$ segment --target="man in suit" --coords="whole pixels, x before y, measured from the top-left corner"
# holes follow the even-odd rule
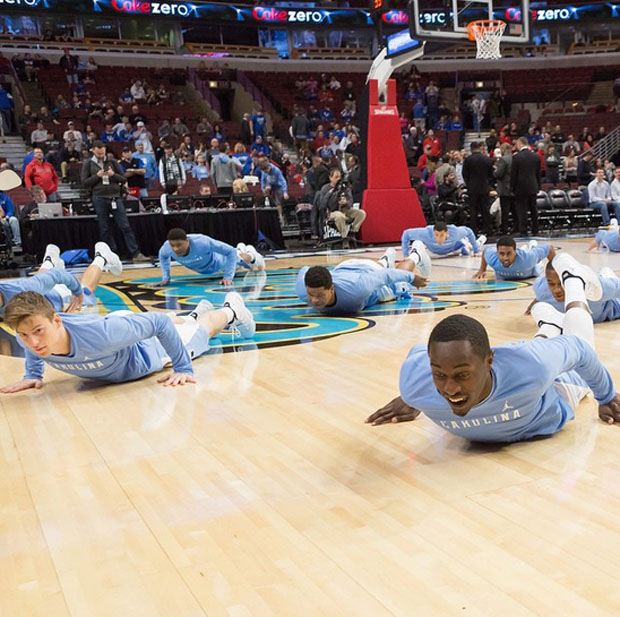
[[[493,168],[491,159],[480,151],[481,146],[480,142],[474,141],[470,145],[472,154],[464,160],[462,173],[464,181],[467,187],[471,220],[470,225],[475,232],[484,234],[488,236],[492,235],[492,226],[489,205],[489,199],[490,187],[489,182],[493,175]],[[478,228],[477,216],[480,212],[482,216],[482,228]]]
[[[518,233],[526,236],[528,224],[527,217],[528,210],[531,216],[532,235],[538,235],[538,215],[536,201],[536,197],[541,185],[541,166],[540,157],[529,149],[527,138],[521,137],[517,140],[518,153],[513,156],[511,171],[511,189],[515,196],[518,225]]]
[[[508,143],[505,143],[500,146],[501,156],[498,161],[494,174],[497,181],[497,192],[500,200],[501,212],[501,229],[502,235],[506,235],[510,233],[509,228],[509,215],[512,211],[513,225],[516,226],[517,222],[517,215],[514,203],[514,197],[511,188],[512,145]]]

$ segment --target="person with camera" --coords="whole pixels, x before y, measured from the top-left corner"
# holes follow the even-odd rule
[[[117,162],[112,158],[106,157],[106,146],[100,141],[95,141],[92,148],[93,157],[84,161],[81,172],[81,182],[83,187],[89,189],[92,194],[92,202],[97,218],[100,239],[107,243],[113,251],[117,252],[114,235],[110,227],[110,215],[123,234],[126,246],[135,261],[151,261],[139,251],[135,237],[128,220],[121,194],[121,188],[126,182],[126,178]]]
[[[366,217],[366,212],[360,209],[353,209],[353,199],[351,191],[347,184],[343,181],[341,170],[335,167],[330,170],[329,183],[323,186],[317,195],[315,201],[320,217],[327,217],[333,221],[338,231],[344,239],[347,235],[347,223],[351,225],[351,233],[357,233]]]

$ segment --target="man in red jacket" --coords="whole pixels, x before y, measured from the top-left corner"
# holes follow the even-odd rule
[[[436,157],[440,157],[442,152],[441,145],[439,140],[432,129],[429,129],[426,138],[423,143],[423,147],[426,148],[427,144],[431,146],[431,156]]]
[[[26,167],[24,177],[26,188],[29,189],[34,185],[39,186],[44,190],[48,201],[55,201],[59,198],[56,193],[59,181],[56,171],[52,165],[45,160],[42,148],[34,148],[34,158]]]

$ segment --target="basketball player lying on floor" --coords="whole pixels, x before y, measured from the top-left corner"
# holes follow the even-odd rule
[[[536,241],[532,240],[527,248],[518,248],[513,238],[508,236],[504,236],[498,239],[496,246],[489,246],[484,249],[479,270],[473,275],[472,279],[484,279],[488,264],[494,271],[497,279],[510,280],[519,280],[533,277],[542,273],[542,265],[538,264],[545,258],[553,259],[555,251],[551,245],[547,244],[538,245]]]
[[[20,292],[29,291],[34,291],[44,295],[56,311],[71,312],[79,312],[83,306],[96,306],[97,300],[94,294],[101,278],[102,272],[109,271],[114,274],[119,275],[122,271],[122,263],[119,257],[104,242],[100,242],[95,245],[95,256],[93,261],[83,274],[80,281],[72,274],[64,270],[65,266],[64,262],[60,257],[60,252],[58,246],[51,244],[47,246],[42,264],[37,273],[32,277],[0,281],[0,316],[4,312],[7,302]]]
[[[222,308],[216,311],[208,301],[202,300],[188,316],[183,317],[157,312],[133,313],[126,311],[112,312],[105,316],[91,315],[57,314],[47,298],[35,292],[24,292],[18,294],[8,302],[5,311],[5,322],[16,332],[18,343],[25,349],[26,367],[24,378],[16,383],[0,388],[1,393],[13,393],[32,388],[42,388],[45,363],[63,372],[80,377],[116,383],[132,381],[161,370],[170,361],[174,371],[159,378],[157,382],[167,386],[176,386],[195,382],[191,360],[206,352],[209,347],[209,340],[229,325],[237,328],[241,337],[250,338],[255,334],[255,323],[241,296],[235,292],[228,293]]]
[[[537,278],[533,285],[535,298],[525,311],[527,315],[532,314],[538,323],[536,305],[541,302],[547,304],[546,315],[561,331],[564,314],[565,291],[558,276],[553,267],[553,262],[548,262],[544,274]],[[600,269],[597,275],[602,291],[602,295],[599,301],[589,301],[588,305],[592,315],[593,322],[598,323],[620,319],[620,280],[611,268],[605,267]]]
[[[367,418],[366,422],[375,425],[413,420],[423,412],[435,423],[453,434],[475,441],[498,442],[513,442],[557,433],[572,418],[581,399],[591,390],[599,405],[599,418],[610,424],[620,421],[620,398],[616,394],[610,375],[598,359],[593,347],[593,324],[587,301],[600,299],[602,292],[599,280],[592,270],[580,264],[568,254],[561,254],[552,263],[564,287],[566,313],[563,320],[563,336],[557,327],[543,322],[534,340],[498,346],[491,350],[486,330],[481,323],[464,315],[452,315],[437,324],[430,335],[428,345],[416,345],[410,352],[400,372],[400,396]]]
[[[482,235],[476,240],[473,230],[466,226],[448,225],[444,222],[436,222],[435,224],[420,228],[405,229],[401,238],[401,249],[404,257],[408,257],[413,241],[421,241],[429,252],[442,256],[453,255],[479,255],[483,245],[486,241],[486,236]]]
[[[296,281],[296,292],[300,299],[321,312],[332,314],[354,314],[377,303],[390,301],[401,295],[407,296],[411,285],[418,287],[426,286],[431,267],[430,259],[422,243],[414,243],[408,258],[395,265],[396,252],[394,248],[389,248],[377,262],[366,259],[353,259],[342,262],[331,271],[322,266],[303,267],[299,272]],[[422,276],[413,273],[417,265]]]
[[[202,234],[187,234],[182,228],[173,228],[168,233],[167,240],[159,250],[159,259],[162,272],[162,281],[155,285],[160,286],[168,285],[170,281],[170,259],[174,259],[186,267],[201,274],[212,274],[223,270],[223,277],[221,284],[228,286],[232,284],[236,269],[240,266],[248,270],[265,270],[265,263],[263,258],[252,245],[238,244],[236,248]]]
[[[598,249],[602,246],[613,252],[620,252],[620,229],[617,224],[616,226],[612,226],[606,230],[600,230],[592,240],[587,251],[591,252]]]

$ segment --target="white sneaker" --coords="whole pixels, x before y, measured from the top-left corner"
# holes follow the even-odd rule
[[[599,279],[595,272],[590,268],[580,263],[565,251],[560,254],[555,256],[552,261],[552,265],[557,273],[563,286],[566,279],[571,276],[579,278],[583,280],[586,298],[592,301],[597,301],[601,299],[603,293],[601,284]]]
[[[554,308],[551,304],[544,302],[536,302],[531,309],[531,314],[538,327],[540,327],[545,324],[555,326],[558,330],[558,334],[562,334],[563,330],[562,323],[563,325],[564,314]]]
[[[95,244],[95,257],[99,256],[103,258],[105,262],[103,269],[103,271],[108,271],[115,275],[120,275],[123,270],[123,266],[119,256],[113,252],[107,243],[103,242],[99,242]]]
[[[64,261],[60,257],[60,250],[58,246],[54,244],[47,244],[42,264],[45,263],[51,264],[53,268],[65,269],[65,265]]]
[[[487,236],[483,234],[481,234],[477,239],[477,244],[478,242],[480,252],[482,252],[483,248],[487,241]]]
[[[615,218],[611,218],[609,225],[609,228],[618,228],[619,226],[618,220]]]
[[[396,261],[396,252],[395,248],[391,247],[386,250],[382,256],[378,261],[379,263],[384,265],[384,267],[389,268],[394,268]]]
[[[474,253],[473,248],[473,247],[470,240],[466,237],[465,237],[461,239],[461,243],[463,244],[463,247],[467,255],[471,255]]]
[[[246,245],[246,250],[244,251],[252,257],[251,268],[254,271],[261,271],[265,270],[265,261],[262,255],[257,251],[253,245]]]
[[[533,239],[528,242],[528,248],[530,248],[530,249],[535,247],[538,246],[538,241],[534,239]]]
[[[616,274],[610,267],[606,266],[605,266],[598,271],[598,275],[603,278],[618,278]]]
[[[236,246],[237,250],[241,252],[242,253],[247,253],[247,248],[245,244],[241,242],[239,242]]]
[[[419,258],[417,265],[417,268],[422,276],[426,278],[430,276],[432,265],[431,259],[423,242],[419,240],[415,240],[412,244],[409,258],[416,254]]]
[[[196,306],[187,316],[188,317],[194,319],[196,322],[204,313],[215,310],[213,304],[206,299],[202,299]]]
[[[240,294],[236,292],[229,292],[225,297],[225,302],[223,306],[231,309],[235,315],[230,325],[236,327],[243,338],[251,338],[254,336],[256,329],[255,321],[253,315],[245,305],[244,301]]]

